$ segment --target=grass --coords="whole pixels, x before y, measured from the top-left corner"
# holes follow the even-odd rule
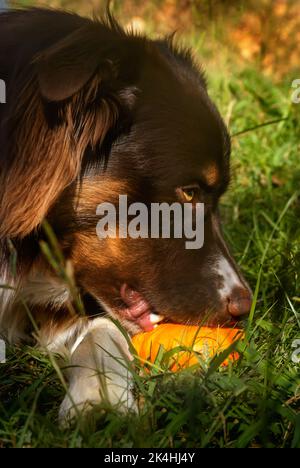
[[[247,327],[247,345],[239,344],[240,360],[227,368],[220,368],[215,360],[205,369],[185,370],[175,375],[165,370],[163,362],[146,374],[136,376],[138,394],[144,402],[139,416],[131,415],[121,417],[115,410],[98,408],[85,420],[68,429],[60,429],[57,424],[57,411],[64,394],[63,387],[50,360],[36,349],[28,347],[10,348],[8,352],[8,362],[0,366],[0,447],[240,447],[300,447],[300,391],[299,364],[292,363],[293,341],[300,336],[300,167],[299,163],[300,107],[291,103],[291,81],[296,77],[288,77],[285,82],[275,83],[253,67],[236,65],[226,58],[224,65],[210,62],[208,72],[211,94],[218,104],[229,125],[233,138],[232,164],[233,168],[232,187],[221,203],[226,237],[248,280],[256,292],[254,304]],[[282,119],[280,122],[256,128],[259,124]],[[206,56],[205,49],[200,54]]]

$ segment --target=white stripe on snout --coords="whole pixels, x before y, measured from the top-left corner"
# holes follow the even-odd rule
[[[227,299],[230,295],[235,287],[244,287],[237,273],[225,257],[222,257],[217,260],[217,264],[215,270],[218,275],[222,278],[222,286],[218,289],[221,299]]]

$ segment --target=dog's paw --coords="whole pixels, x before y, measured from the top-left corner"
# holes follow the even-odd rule
[[[99,409],[106,410],[111,408],[124,414],[131,412],[137,413],[138,409],[131,389],[124,389],[124,379],[113,379],[105,383],[105,391],[103,391],[103,381],[101,385],[96,377],[77,380],[70,387],[60,407],[59,414],[59,421],[61,426],[65,426],[71,422],[94,409]]]
[[[110,393],[109,399],[102,397],[98,387],[96,388],[87,388],[87,382],[85,381],[81,387],[84,387],[82,389],[78,388],[70,389],[63,400],[60,407],[59,412],[58,419],[61,426],[69,425],[73,421],[85,415],[97,406],[104,411],[113,408],[114,410],[124,414],[131,412],[137,413],[138,409],[132,393],[131,391],[123,391],[111,384],[109,389]]]
[[[137,406],[132,392],[133,380],[130,370],[131,356],[126,339],[114,324],[106,319],[98,319],[88,331],[71,356],[70,366],[68,370],[69,378],[69,389],[61,405],[59,413],[59,421],[63,425],[89,411],[96,405],[101,404],[101,408],[113,408],[123,413],[131,411],[137,412]]]

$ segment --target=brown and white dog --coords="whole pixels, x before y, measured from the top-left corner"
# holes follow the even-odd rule
[[[217,203],[229,184],[230,138],[221,117],[207,94],[205,79],[194,63],[189,52],[176,48],[171,40],[152,40],[125,32],[109,15],[106,21],[91,20],[64,12],[31,9],[1,13],[0,18],[0,78],[6,83],[7,103],[0,105],[0,200],[1,284],[10,286],[0,290],[0,328],[2,335],[12,342],[36,339],[53,352],[69,351],[72,366],[69,377],[70,388],[61,408],[61,416],[67,415],[74,404],[78,406],[106,398],[112,403],[133,406],[134,402],[127,385],[127,370],[117,358],[130,358],[126,339],[109,317],[116,319],[131,333],[149,329],[161,320],[193,324],[207,322],[212,325],[229,323],[248,313],[251,303],[251,293],[228,249],[222,235]],[[96,208],[102,202],[118,203],[119,194],[126,194],[130,202],[142,202],[148,205],[153,202],[205,203],[205,245],[199,250],[184,249],[184,239],[98,239],[96,232]],[[45,231],[42,226],[45,218],[52,227],[69,271],[76,284],[86,311],[86,318],[78,313],[71,285],[44,254]],[[96,377],[95,368],[105,371],[106,379]]]

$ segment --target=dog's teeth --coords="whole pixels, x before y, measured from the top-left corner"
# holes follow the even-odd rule
[[[150,314],[150,321],[152,325],[154,325],[158,323],[163,320],[163,316],[162,316],[155,314],[151,313],[153,314]]]

